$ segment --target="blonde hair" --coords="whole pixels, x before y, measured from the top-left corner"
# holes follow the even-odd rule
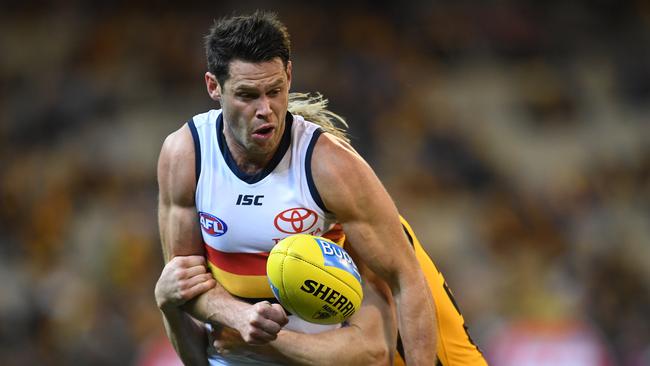
[[[302,116],[306,120],[318,124],[323,130],[343,140],[348,143],[350,142],[347,132],[348,125],[344,118],[337,114],[327,109],[328,101],[319,93],[296,93],[289,93],[289,102],[288,109],[290,113]]]

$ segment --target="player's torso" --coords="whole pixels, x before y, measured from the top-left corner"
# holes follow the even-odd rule
[[[278,150],[266,168],[255,176],[247,175],[239,170],[231,156],[221,132],[223,125],[220,111],[213,111],[195,116],[193,122],[199,143],[201,153],[200,172],[197,184],[196,203],[203,238],[210,264],[223,285],[233,294],[245,298],[272,298],[265,271],[266,258],[272,247],[280,240],[292,234],[305,233],[320,235],[332,225],[332,220],[317,203],[308,176],[307,158],[315,140],[314,132],[318,126],[288,114],[286,127]],[[263,277],[258,282],[255,277]],[[264,286],[256,286],[259,282]]]
[[[231,156],[222,133],[223,122],[219,111],[214,110],[197,116],[189,123],[200,157],[196,195],[196,204],[209,267],[217,280],[232,294],[252,303],[265,299],[274,300],[266,275],[266,262],[269,252],[276,243],[287,236],[299,233],[322,235],[334,224],[333,219],[323,208],[310,176],[310,165],[311,152],[320,131],[317,125],[305,121],[301,117],[288,115],[285,131],[278,150],[265,170],[254,176],[245,175],[238,169]],[[320,331],[331,328],[310,324],[291,316],[288,328],[308,332]]]

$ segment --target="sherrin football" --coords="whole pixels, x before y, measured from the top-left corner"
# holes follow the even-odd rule
[[[309,322],[321,324],[334,324],[343,322],[358,310],[361,304],[363,296],[360,274],[353,260],[345,250],[333,242],[324,238],[303,234],[296,234],[283,239],[274,246],[270,253],[267,263],[267,275],[272,290],[279,302],[290,312]]]

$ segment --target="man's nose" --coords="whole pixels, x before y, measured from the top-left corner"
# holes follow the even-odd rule
[[[272,104],[271,103],[270,99],[266,96],[262,96],[259,100],[258,102],[256,114],[258,119],[265,119],[265,120],[270,116],[272,112],[270,104]]]

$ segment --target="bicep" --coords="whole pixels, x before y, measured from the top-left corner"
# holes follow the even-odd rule
[[[198,217],[195,207],[185,207],[173,204],[167,205],[160,204],[159,207],[159,222],[162,245],[165,261],[169,261],[173,257],[177,256],[198,255],[204,255],[204,250],[198,222]]]
[[[415,260],[406,237],[401,228],[398,211],[388,193],[367,163],[360,157],[347,149],[339,148],[332,142],[324,140],[319,152],[320,139],[312,161],[315,184],[326,206],[342,225],[347,238],[371,269],[381,277],[391,282],[395,281],[400,269],[413,265]]]
[[[175,256],[186,255],[203,255],[203,248],[194,196],[195,192],[196,180],[194,169],[194,145],[188,130],[185,126],[171,135],[165,140],[160,154],[157,173],[159,188],[158,221],[165,262]]]

